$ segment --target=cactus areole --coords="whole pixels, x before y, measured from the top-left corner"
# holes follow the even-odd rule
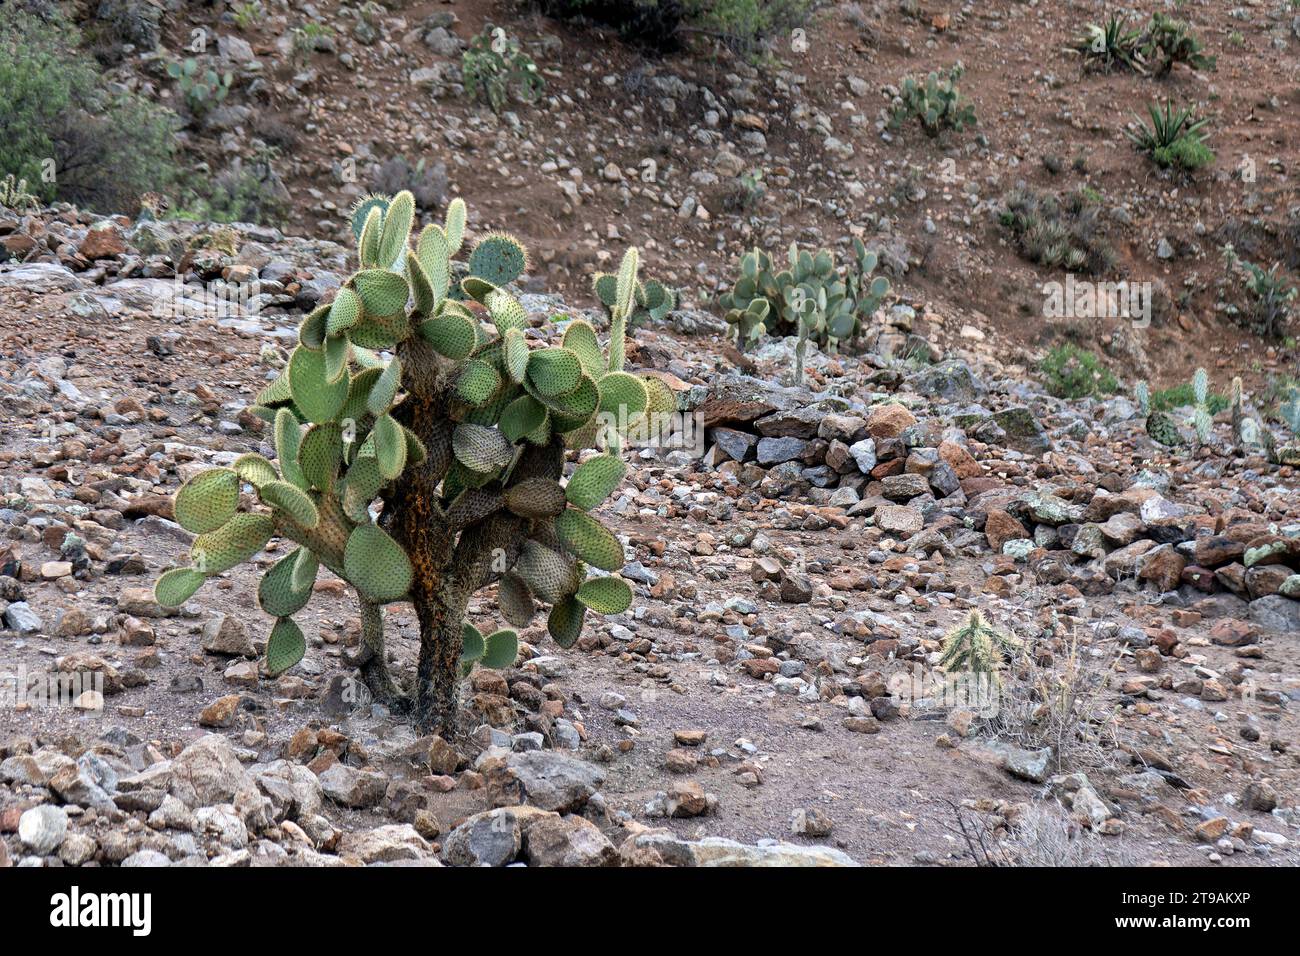
[[[367,197],[355,210],[360,266],[332,300],[304,317],[297,345],[281,375],[258,395],[253,411],[273,425],[276,462],[253,453],[190,478],[175,495],[176,520],[196,535],[189,565],[166,571],[155,586],[159,602],[170,607],[185,603],[204,581],[252,558],[275,536],[297,545],[266,571],[258,588],[258,604],[274,619],[266,651],[266,669],[276,676],[303,659],[307,641],[292,617],[309,603],[320,566],[356,588],[362,620],[361,676],[376,699],[401,712],[413,706],[422,731],[456,732],[459,682],[474,666],[512,666],[519,652],[516,631],[504,627],[485,635],[465,619],[470,596],[495,583],[499,613],[513,629],[532,624],[539,604],[550,605],[546,629],[562,648],[577,642],[587,611],[615,615],[629,608],[633,591],[616,573],[623,565],[623,546],[592,514],[625,476],[617,428],[633,428],[648,415],[675,411],[675,400],[662,381],[623,372],[625,322],[636,307],[638,251],[629,249],[616,276],[609,349],[603,350],[590,323],[569,321],[557,346],[527,339],[528,314],[506,287],[527,270],[528,254],[515,238],[499,232],[482,236],[461,265],[466,206],[453,200],[442,225],[427,225],[412,245],[413,197],[404,191],[393,197]],[[420,651],[413,695],[404,694],[388,670],[383,637],[385,605],[410,601],[420,624]],[[608,450],[587,456],[564,482],[565,459],[599,444]]]

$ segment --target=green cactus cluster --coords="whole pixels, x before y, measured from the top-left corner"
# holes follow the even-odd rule
[[[27,190],[28,183],[26,179],[19,179],[11,173],[0,180],[0,207],[6,208],[19,212],[28,211],[39,207],[39,199]]]
[[[677,297],[674,291],[657,280],[649,279],[638,283],[635,291],[633,311],[627,320],[628,328],[635,328],[648,320],[661,321],[676,307]],[[617,273],[596,272],[592,277],[592,290],[611,319],[617,303]]]
[[[912,118],[919,120],[928,135],[935,136],[945,129],[959,131],[968,126],[977,125],[975,110],[961,92],[957,83],[964,72],[964,67],[959,61],[944,74],[932,71],[922,80],[910,75],[903,78],[900,87],[899,96],[890,117],[890,127],[897,128]]]
[[[986,675],[995,686],[1000,684],[999,669],[1005,656],[1021,648],[1021,642],[991,626],[978,610],[972,610],[968,617],[960,624],[949,631],[944,640],[939,665],[950,674],[960,671]]]
[[[856,338],[890,290],[888,278],[873,275],[878,262],[876,254],[854,237],[849,267],[840,270],[830,250],[802,251],[792,241],[787,254],[787,268],[777,271],[771,256],[757,248],[741,257],[741,273],[732,290],[718,297],[733,339],[742,349],[764,334],[797,335],[795,380],[801,383],[807,342],[811,340],[822,346]]]
[[[615,490],[627,470],[618,455],[619,436],[648,413],[672,406],[673,395],[661,381],[623,371],[626,320],[634,312],[639,254],[629,249],[617,274],[611,338],[606,352],[590,323],[569,321],[558,345],[543,346],[527,336],[528,315],[505,287],[519,278],[529,259],[521,243],[502,233],[487,234],[474,245],[458,289],[453,286],[453,261],[465,244],[465,203],[453,201],[442,224],[428,224],[410,244],[416,205],[409,191],[363,202],[358,268],[334,297],[302,319],[297,346],[282,373],[259,394],[251,411],[273,425],[276,462],[253,453],[191,477],[175,495],[175,520],[196,535],[189,566],[169,570],[157,581],[156,596],[166,606],[182,605],[207,580],[254,556],[276,536],[298,546],[268,569],[258,589],[259,605],[276,619],[267,648],[267,670],[277,675],[301,659],[306,645],[292,617],[308,603],[321,565],[356,587],[362,610],[365,679],[380,698],[401,697],[387,672],[382,647],[382,606],[410,599],[422,626],[417,699],[421,724],[446,726],[455,716],[455,679],[464,665],[509,666],[517,654],[517,637],[507,629],[483,637],[463,621],[470,595],[497,581],[500,613],[516,628],[532,622],[538,601],[552,605],[547,626],[558,644],[571,647],[581,632],[585,613],[618,614],[631,606],[632,588],[617,575],[624,555],[617,538],[590,513]],[[607,449],[580,463],[562,485],[566,449],[579,451],[599,444]],[[257,504],[241,511],[246,488]]]

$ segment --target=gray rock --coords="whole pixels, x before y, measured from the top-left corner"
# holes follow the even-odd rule
[[[1300,632],[1300,602],[1278,595],[1270,595],[1250,602],[1248,612],[1249,619],[1264,629],[1294,636]]]
[[[909,376],[905,381],[906,386],[921,395],[950,402],[972,402],[985,390],[965,363],[955,360],[949,360],[939,364],[925,368]]]
[[[255,792],[255,786],[238,759],[229,740],[218,734],[208,734],[186,748],[171,762],[168,775],[170,792],[190,808],[233,802],[237,794],[244,792]]]
[[[875,439],[867,438],[852,444],[849,449],[850,453],[853,457],[859,471],[867,475],[878,464]]]
[[[802,455],[807,446],[807,441],[799,438],[791,437],[765,437],[758,441],[757,448],[757,460],[760,465],[766,466],[779,464],[797,459]]]
[[[388,777],[380,772],[363,770],[337,762],[319,775],[319,781],[324,794],[340,805],[353,808],[375,807],[384,797],[388,784]]]
[[[22,635],[38,633],[43,629],[43,623],[41,619],[24,600],[9,605],[4,612],[3,617],[6,626]]]
[[[46,804],[26,810],[19,818],[18,827],[19,840],[26,849],[39,856],[44,856],[54,852],[64,840],[67,830],[68,819],[66,811],[59,807]]]
[[[443,859],[450,864],[461,866],[498,867],[511,862],[520,852],[522,840],[521,828],[515,814],[509,808],[499,808],[474,815],[450,833],[444,841]]]
[[[366,863],[385,863],[424,859],[431,856],[433,847],[409,824],[392,824],[361,831],[350,830],[343,833],[339,840],[337,851],[339,855],[355,857]]]
[[[512,799],[546,810],[564,813],[580,810],[604,783],[605,773],[601,768],[570,756],[552,751],[531,751],[509,755],[501,769],[494,772],[489,778],[499,800]]]
[[[654,831],[637,835],[625,845],[624,853],[642,853],[656,857],[669,866],[730,867],[853,867],[859,865],[842,851],[824,847],[812,847],[781,843],[774,843],[761,846],[748,845],[724,838],[712,837],[690,842],[665,831]]]

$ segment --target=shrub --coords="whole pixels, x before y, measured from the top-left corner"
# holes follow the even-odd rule
[[[1100,196],[1092,190],[1082,189],[1069,192],[1060,197],[1026,188],[1015,188],[1004,197],[999,223],[1011,233],[1021,255],[1035,264],[1096,275],[1110,272],[1116,265],[1117,255],[1107,236],[1101,218]]]
[[[807,0],[686,0],[686,10],[692,24],[722,40],[733,51],[752,57],[761,52],[776,35],[784,35],[807,22],[811,5]]]
[[[167,185],[173,177],[174,117],[134,94],[110,94],[100,86],[98,70],[90,59],[77,52],[77,33],[57,17],[47,20],[23,12],[8,12],[0,20],[0,154],[0,174],[11,174],[27,180],[31,191],[44,201],[59,199],[104,212],[117,212],[131,208],[140,192]],[[52,160],[53,178],[42,175],[50,170]]]
[[[1150,401],[1151,408],[1158,412],[1166,412],[1183,407],[1194,407],[1198,404],[1194,382],[1186,382],[1172,387],[1156,391],[1151,394]],[[1222,393],[1208,392],[1205,397],[1204,404],[1210,415],[1216,415],[1230,406],[1229,398]]]
[[[371,191],[379,194],[393,195],[404,190],[410,191],[415,198],[418,207],[423,210],[431,210],[442,206],[446,199],[448,184],[446,165],[440,162],[429,166],[423,157],[413,165],[403,156],[394,156],[380,165],[372,177]]]
[[[584,19],[617,28],[619,34],[626,42],[660,53],[676,52],[682,45],[681,29],[685,15],[681,0],[536,0],[536,5],[547,15],[561,20]]]
[[[675,399],[661,381],[624,372],[625,320],[632,307],[639,261],[635,248],[625,254],[617,277],[618,298],[607,351],[587,322],[569,321],[558,346],[531,348],[527,311],[507,289],[529,265],[525,248],[507,233],[481,237],[464,264],[452,262],[463,246],[465,205],[453,200],[443,225],[427,225],[410,248],[415,199],[404,192],[393,198],[371,197],[359,204],[359,267],[331,301],[305,316],[287,368],[257,398],[253,412],[273,424],[277,463],[252,453],[192,477],[175,495],[175,520],[194,534],[191,564],[166,571],[154,587],[158,602],[172,608],[187,601],[205,581],[251,558],[276,535],[298,545],[263,575],[258,602],[276,620],[267,642],[266,669],[275,676],[303,658],[307,643],[293,617],[310,601],[319,566],[325,566],[357,589],[362,623],[362,677],[376,698],[398,708],[409,704],[388,671],[383,634],[385,605],[410,600],[419,621],[420,651],[414,694],[418,726],[451,738],[457,730],[459,678],[476,663],[508,668],[518,652],[516,633],[506,627],[485,636],[465,619],[472,596],[495,582],[500,613],[515,628],[532,622],[538,601],[551,605],[547,629],[562,648],[577,642],[587,611],[618,615],[632,604],[632,588],[616,574],[625,561],[621,542],[589,513],[615,491],[625,472],[617,429],[675,409]],[[604,441],[612,449],[585,459],[561,485],[567,450],[589,449]],[[485,334],[478,316],[489,315],[495,331]],[[240,496],[251,485],[255,499]]]
[[[1300,290],[1289,283],[1281,269],[1281,263],[1276,263],[1267,271],[1256,264],[1240,258],[1231,244],[1224,248],[1225,258],[1230,268],[1235,268],[1243,273],[1245,286],[1252,300],[1252,310],[1256,329],[1265,336],[1276,337],[1280,335],[1290,316],[1291,304],[1300,294]]]
[[[471,96],[486,101],[494,112],[499,112],[505,107],[511,94],[523,102],[533,102],[545,87],[545,81],[532,58],[521,50],[517,40],[507,35],[502,28],[489,26],[472,40],[462,56],[462,71],[466,90]]]
[[[237,157],[232,165],[217,175],[205,191],[189,188],[183,194],[182,208],[175,217],[204,221],[276,224],[287,214],[290,195],[273,166],[278,152],[271,148],[265,148],[252,155],[247,163]]]
[[[1076,399],[1092,396],[1113,394],[1118,389],[1118,382],[1113,374],[1103,366],[1093,352],[1084,350],[1072,344],[1064,344],[1051,349],[1040,365],[1040,370],[1045,377],[1049,393],[1059,398]]]
[[[1148,62],[1155,63],[1154,70],[1157,76],[1165,75],[1171,72],[1175,64],[1183,62],[1194,69],[1214,69],[1215,58],[1204,54],[1203,44],[1192,32],[1187,23],[1173,19],[1162,13],[1153,14],[1143,36],[1141,50],[1143,58]]]

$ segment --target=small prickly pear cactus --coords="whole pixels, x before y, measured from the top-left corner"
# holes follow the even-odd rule
[[[635,292],[633,313],[627,319],[628,328],[635,328],[649,319],[660,321],[676,307],[676,293],[657,280],[652,279],[638,283]],[[592,280],[593,291],[611,318],[617,302],[617,274],[600,272],[593,275]]]
[[[267,645],[267,670],[278,675],[302,659],[307,641],[293,617],[308,604],[321,566],[349,582],[358,592],[362,623],[361,675],[377,698],[399,707],[409,703],[388,673],[383,643],[383,606],[410,600],[420,623],[421,650],[415,692],[418,724],[425,730],[455,731],[458,678],[468,666],[509,667],[519,652],[515,631],[501,628],[485,637],[464,619],[472,594],[495,583],[500,614],[515,628],[532,622],[538,602],[551,605],[547,629],[562,648],[577,642],[586,613],[619,614],[632,604],[632,588],[615,573],[623,566],[623,545],[591,513],[617,488],[627,469],[618,453],[619,438],[653,412],[676,409],[672,394],[660,380],[623,372],[626,322],[635,307],[638,255],[629,249],[616,278],[611,334],[607,352],[588,322],[569,322],[558,345],[540,347],[525,335],[529,315],[507,288],[524,273],[529,258],[520,242],[501,232],[481,237],[462,266],[454,261],[464,245],[465,203],[454,199],[442,224],[427,225],[411,245],[415,199],[404,191],[393,197],[370,197],[357,207],[360,267],[330,301],[302,320],[298,344],[281,375],[258,395],[252,411],[272,424],[277,461],[252,453],[192,477],[175,495],[175,519],[196,536],[189,565],[164,572],[154,590],[161,605],[183,605],[205,581],[255,556],[275,536],[297,545],[266,572],[258,588],[258,604],[276,620]],[[599,438],[606,449],[579,464],[563,484],[566,450],[592,449]],[[257,504],[241,511],[242,491],[251,488]]]
[[[1150,412],[1150,394],[1147,382],[1143,380],[1137,383],[1135,389],[1135,397],[1137,401],[1140,414],[1144,418],[1149,416]]]

